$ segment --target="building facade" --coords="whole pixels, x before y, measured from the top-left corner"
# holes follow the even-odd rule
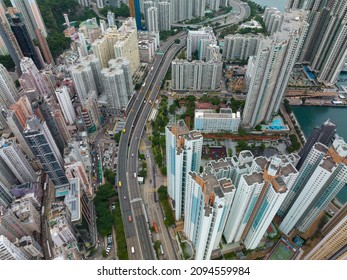
[[[195,110],[194,125],[194,129],[199,131],[206,132],[222,132],[220,131],[236,132],[238,131],[241,120],[240,112],[232,113],[232,110],[228,108],[221,108],[219,113],[215,113],[213,110],[206,109],[208,110]]]

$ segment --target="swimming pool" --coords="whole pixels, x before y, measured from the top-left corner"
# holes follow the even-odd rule
[[[262,125],[262,128],[263,130],[274,131],[288,130],[288,127],[284,124],[283,120],[279,117],[275,117],[271,122],[270,124],[266,125]]]

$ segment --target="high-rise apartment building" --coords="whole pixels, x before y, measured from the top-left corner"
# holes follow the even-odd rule
[[[297,60],[307,32],[308,25],[305,19],[307,13],[302,11],[291,11],[284,14],[284,18],[282,26],[282,31],[274,33],[273,36],[262,40],[256,57],[256,61],[254,65],[255,69],[247,69],[247,71],[253,71],[255,75],[251,78],[245,106],[243,112],[243,126],[250,129],[263,121],[269,122],[272,116],[277,114],[283,99],[289,78],[292,70]]]
[[[30,37],[26,27],[24,23],[22,23],[19,17],[12,17],[12,19],[11,28],[15,36],[24,56],[32,59],[38,69],[42,69],[44,67],[43,66],[40,59],[36,49]]]
[[[227,132],[236,132],[238,131],[241,120],[240,112],[232,113],[232,110],[229,108],[221,108],[219,113],[214,112],[214,111],[209,109],[205,109],[195,110],[194,125],[194,129],[199,131],[206,132],[219,132],[223,131]]]
[[[14,199],[13,195],[11,193],[7,187],[2,183],[1,178],[0,180],[0,207],[8,208],[10,206]]]
[[[93,132],[95,131],[100,127],[101,123],[100,115],[98,106],[97,101],[97,96],[95,91],[91,91],[88,93],[88,97],[85,102],[82,103],[81,113],[85,126],[88,131],[89,132]]]
[[[4,105],[7,107],[16,102],[20,96],[20,95],[14,83],[12,78],[9,74],[6,68],[1,64],[0,65],[0,104]]]
[[[28,260],[30,259],[29,256],[18,247],[16,246],[11,242],[3,235],[0,235],[0,260]]]
[[[33,118],[27,120],[27,123],[24,131],[24,135],[28,142],[33,152],[39,160],[41,162],[43,170],[47,173],[50,179],[55,187],[63,186],[68,184],[68,181],[65,175],[63,167],[63,160],[62,156],[54,139],[45,121],[41,121],[35,116],[31,117]]]
[[[172,16],[171,7],[171,3],[167,2],[159,2],[158,5],[158,14],[159,30],[162,31],[169,31],[171,30]]]
[[[194,61],[190,62],[185,60],[177,59],[172,61],[172,81],[171,86],[173,90],[180,91],[180,90],[185,91],[190,90],[199,91],[220,90],[220,82],[222,75],[223,66],[223,62],[219,60],[215,61],[210,61],[206,62],[202,61]]]
[[[205,16],[206,0],[194,0],[193,5],[193,15],[196,17],[203,17]]]
[[[133,18],[129,18],[124,21],[122,25],[118,30],[115,28],[108,28],[105,33],[101,35],[98,39],[93,42],[92,47],[93,52],[100,62],[102,68],[106,68],[109,60],[115,58],[123,57],[130,61],[132,74],[136,71],[140,64],[139,52],[137,38],[137,34],[135,21]]]
[[[193,17],[193,5],[194,0],[170,0],[171,6],[172,16],[172,20],[173,22],[182,21],[188,19],[192,19]]]
[[[134,92],[133,87],[131,74],[131,70],[129,61],[125,59],[120,58],[118,59],[113,59],[109,61],[109,68],[104,68],[101,72],[102,82],[105,94],[106,94],[108,102],[108,107],[118,110],[126,108],[129,101]]]
[[[47,37],[47,33],[46,29],[40,10],[36,1],[37,0],[11,0],[12,5],[21,13],[24,20],[24,22],[23,22],[27,28],[31,40],[36,39],[37,39],[35,35],[35,29],[38,28],[43,32],[44,37]]]
[[[311,150],[314,144],[318,143],[318,142],[328,147],[332,144],[334,136],[335,136],[336,132],[336,125],[331,122],[328,120],[322,124],[318,129],[318,127],[314,128],[302,149],[299,152],[300,159],[296,167],[299,170],[303,164]]]
[[[36,182],[37,176],[35,172],[22,152],[19,147],[14,138],[6,140],[2,138],[0,141],[0,156],[4,161],[13,173],[18,180],[22,183],[29,182]]]
[[[78,0],[79,4],[83,6],[88,7],[91,5],[91,0]]]
[[[214,36],[213,29],[210,27],[203,27],[198,30],[189,30],[187,40],[187,58],[189,61],[193,59],[193,55],[197,50],[199,59],[201,59],[202,53],[203,52],[202,47],[203,49],[202,44],[208,45],[216,41],[215,34]]]
[[[33,203],[29,200],[16,200],[11,206],[11,210],[16,216],[23,226],[25,226],[28,231],[32,234],[37,234],[41,232],[41,216],[39,212],[35,208]]]
[[[269,33],[270,34],[272,34],[276,32],[281,30],[282,21],[283,19],[283,15],[277,8],[271,7],[267,7],[264,12],[263,18],[266,29]]]
[[[334,141],[332,145],[329,149],[319,143],[314,145],[314,149],[318,144],[326,149],[325,154],[318,163],[308,177],[305,184],[302,184],[301,191],[281,223],[279,228],[284,234],[289,235],[291,231],[295,228],[302,232],[306,232],[319,215],[331,201],[347,182],[347,145],[342,138],[337,137]],[[305,171],[305,167],[307,167],[310,155],[309,154],[300,171],[301,175]]]
[[[225,60],[247,60],[250,56],[254,56],[257,54],[258,48],[262,39],[262,37],[258,35],[250,35],[248,34],[244,35],[238,34],[233,35],[228,35],[224,37],[223,55],[222,55]]]
[[[31,234],[29,230],[26,226],[27,225],[22,224],[16,215],[12,212],[10,208],[8,209],[1,206],[0,207],[0,235],[2,235],[12,242],[25,236],[31,236]]]
[[[62,112],[67,123],[71,125],[72,123],[73,125],[76,119],[76,116],[71,100],[68,89],[66,86],[62,86],[64,87],[58,88],[56,89],[55,93],[61,108]]]
[[[230,179],[222,179],[218,180],[214,175],[205,173],[201,175],[198,175],[194,172],[188,172],[185,188],[186,188],[185,200],[184,231],[189,240],[194,244],[195,252],[195,259],[200,260],[210,259],[212,250],[217,249],[221,239],[224,226],[229,213],[231,204],[235,194],[235,187]]]
[[[201,133],[196,131],[190,131],[184,122],[184,121],[177,121],[179,123],[167,126],[165,130],[166,144],[166,156],[168,180],[168,193],[173,202],[175,210],[175,219],[179,221],[184,213],[184,209],[186,193],[186,189],[185,189],[188,172],[193,171],[198,172],[200,167],[203,139]]]
[[[255,249],[258,245],[275,215],[296,179],[298,172],[295,168],[290,159],[285,156],[280,158],[275,156],[269,160],[261,157],[253,160],[251,168],[248,173],[242,174],[238,183],[234,201],[231,207],[229,216],[223,234],[226,239],[227,243],[241,241],[244,243],[247,249]]]
[[[27,87],[36,91],[38,95],[46,95],[51,93],[51,91],[49,85],[42,74],[40,72],[32,59],[28,57],[23,57],[20,62],[20,64],[21,70],[23,74],[19,80],[22,85],[22,83],[21,79],[23,79],[25,84],[28,85]]]
[[[345,259],[347,256],[347,204],[345,204],[322,229],[322,233],[324,237],[316,246],[311,249],[305,257],[306,260],[318,260]]]
[[[148,29],[148,19],[147,10],[152,7],[155,7],[155,3],[152,1],[144,1],[143,4],[143,8],[144,6],[143,10],[144,18],[147,31]]]
[[[147,20],[146,25],[148,31],[151,32],[159,32],[158,23],[158,9],[155,7],[149,7],[146,12],[147,16]]]
[[[340,0],[324,1],[313,0],[311,1],[299,1],[289,2],[289,6],[298,6],[309,11],[308,21],[310,25],[305,43],[302,49],[299,62],[308,63],[310,69],[316,74],[318,81],[327,85],[331,85],[335,84],[342,69],[347,55],[347,26],[346,22],[347,10],[347,6],[345,2]]]
[[[116,27],[115,22],[115,14],[113,12],[109,11],[108,11],[107,15],[107,19],[108,25],[110,28],[114,28]]]
[[[140,0],[128,0],[130,12],[130,17],[135,18],[136,22],[136,27],[138,30],[142,30],[141,15],[141,9]]]
[[[220,6],[220,0],[208,0],[209,8],[211,10],[218,11]]]
[[[58,108],[52,111],[52,115],[55,120],[57,127],[60,133],[60,135],[63,140],[64,144],[64,149],[65,147],[65,143],[69,143],[67,142],[71,139],[71,135],[68,128],[66,121],[60,108]]]
[[[54,60],[50,50],[46,39],[41,29],[37,28],[36,27],[35,32],[40,49],[44,59],[47,64],[51,64],[54,63]]]

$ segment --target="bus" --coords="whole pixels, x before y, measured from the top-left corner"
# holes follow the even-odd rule
[[[155,232],[158,233],[158,228],[156,222],[153,222],[153,227]]]

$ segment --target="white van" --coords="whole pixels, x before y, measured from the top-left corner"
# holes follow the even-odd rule
[[[136,172],[135,174],[134,172],[134,178],[138,177],[137,176]]]
[[[131,253],[134,254],[135,252],[135,250],[133,246],[131,248]]]

